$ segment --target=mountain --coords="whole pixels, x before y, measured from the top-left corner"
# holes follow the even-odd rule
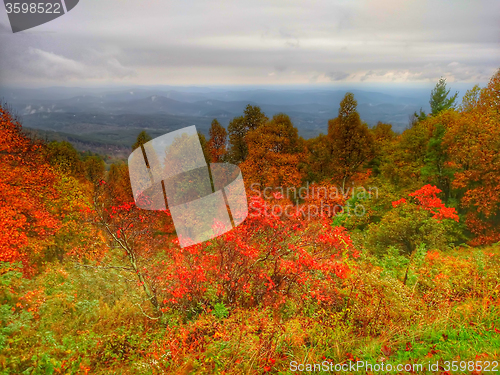
[[[337,116],[338,107],[347,90],[289,89],[249,89],[182,87],[161,86],[157,87],[111,87],[89,88],[54,87],[33,89],[0,87],[0,96],[20,115],[25,126],[35,129],[83,136],[92,141],[111,142],[125,146],[132,144],[137,133],[145,129],[154,136],[189,125],[196,125],[199,131],[207,135],[212,120],[216,117],[223,126],[227,126],[232,118],[242,115],[247,104],[260,106],[268,117],[281,112],[288,114],[302,137],[308,138],[316,136],[321,132],[326,133],[328,120]],[[422,107],[427,110],[427,98],[419,91],[413,97],[408,89],[405,95],[400,95],[354,89],[349,91],[354,93],[362,120],[373,126],[379,121],[391,123],[396,131],[401,131],[407,126],[410,115]]]

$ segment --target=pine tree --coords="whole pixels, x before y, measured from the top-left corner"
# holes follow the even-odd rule
[[[332,145],[332,153],[340,180],[342,181],[342,188],[344,189],[346,183],[357,171],[362,164],[372,157],[373,138],[369,131],[367,124],[362,122],[357,111],[357,103],[352,93],[347,93],[341,102],[337,118],[328,121],[328,137]]]
[[[443,111],[451,108],[455,108],[455,102],[458,95],[457,91],[452,97],[448,97],[450,90],[446,88],[446,79],[441,77],[435,87],[431,93],[430,103],[431,109],[431,114],[434,116]]]
[[[146,131],[142,130],[139,134],[136,141],[132,146],[132,150],[134,150],[143,145],[153,139],[151,137]]]

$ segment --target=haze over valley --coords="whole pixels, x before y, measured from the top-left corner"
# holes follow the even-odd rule
[[[211,122],[215,117],[225,128],[234,117],[241,116],[245,107],[249,104],[259,106],[268,117],[281,112],[289,114],[300,135],[307,139],[327,132],[327,120],[337,116],[338,106],[347,90],[354,93],[362,120],[372,127],[379,121],[392,124],[394,130],[401,132],[408,126],[409,116],[421,108],[427,112],[429,107],[428,100],[430,91],[419,89],[406,89],[401,96],[401,91],[378,92],[355,89],[329,89],[307,88],[290,89],[233,87],[225,88],[169,86],[143,87],[98,88],[54,87],[36,89],[0,87],[0,95],[21,118],[24,127],[34,129],[44,138],[69,140],[79,149],[98,149],[103,145],[127,148],[133,143],[138,133],[145,129],[154,137],[186,126],[195,125],[199,131],[207,135]]]

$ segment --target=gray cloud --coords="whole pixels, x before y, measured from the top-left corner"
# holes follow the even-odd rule
[[[350,74],[343,72],[338,71],[334,72],[330,72],[325,75],[330,78],[331,81],[339,81],[344,79],[348,77],[349,75]]]
[[[11,41],[12,37],[11,31],[5,32],[5,26],[0,24],[0,42],[7,41],[9,54],[0,54],[0,78],[6,77],[13,78],[23,81],[48,82],[64,82],[71,81],[123,79],[137,75],[134,69],[123,66],[114,53],[103,49],[98,50],[77,42],[72,45],[66,42],[56,45],[50,45],[54,38],[50,35],[46,36],[35,33],[16,34],[15,42]]]
[[[35,48],[29,47],[27,57],[19,67],[24,73],[41,79],[45,78],[59,80],[90,79],[123,78],[135,75],[135,71],[124,67],[115,57],[108,57],[103,54],[96,52],[91,54],[93,64],[89,64],[89,59],[81,59],[84,61],[77,61],[51,52],[45,51]]]
[[[313,0],[306,2],[295,0],[263,1],[205,1],[175,2],[171,0],[154,2],[103,0],[92,2],[87,0],[63,17],[26,32],[12,34],[5,14],[0,13],[0,82],[14,82],[36,80],[49,84],[68,81],[127,82],[142,84],[258,84],[327,82],[403,82],[434,81],[443,75],[450,81],[485,82],[498,69],[500,58],[500,3],[496,0],[459,1],[435,0],[414,0],[403,2],[392,0],[369,2],[362,0],[345,1]]]

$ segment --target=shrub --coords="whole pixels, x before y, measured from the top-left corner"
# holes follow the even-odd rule
[[[453,208],[447,208],[436,195],[440,190],[430,185],[427,185],[415,192],[410,194],[408,200],[404,198],[392,203],[394,208],[386,214],[378,224],[371,224],[368,231],[366,243],[377,254],[386,253],[390,246],[397,247],[402,254],[411,255],[416,249],[418,244],[423,244],[428,248],[444,249],[462,240],[459,235],[458,216]]]
[[[287,299],[292,298],[303,303],[308,300],[325,301],[331,300],[334,294],[336,281],[343,278],[350,272],[345,260],[351,255],[357,256],[350,239],[343,227],[332,228],[327,222],[312,222],[304,220],[300,215],[279,216],[274,214],[269,206],[259,197],[254,197],[250,205],[254,211],[250,213],[245,222],[233,230],[209,242],[195,245],[185,248],[171,247],[167,250],[169,259],[157,265],[164,273],[160,299],[164,301],[164,308],[175,308],[192,309],[200,304],[211,306],[219,302],[246,307],[262,304],[281,306]]]

